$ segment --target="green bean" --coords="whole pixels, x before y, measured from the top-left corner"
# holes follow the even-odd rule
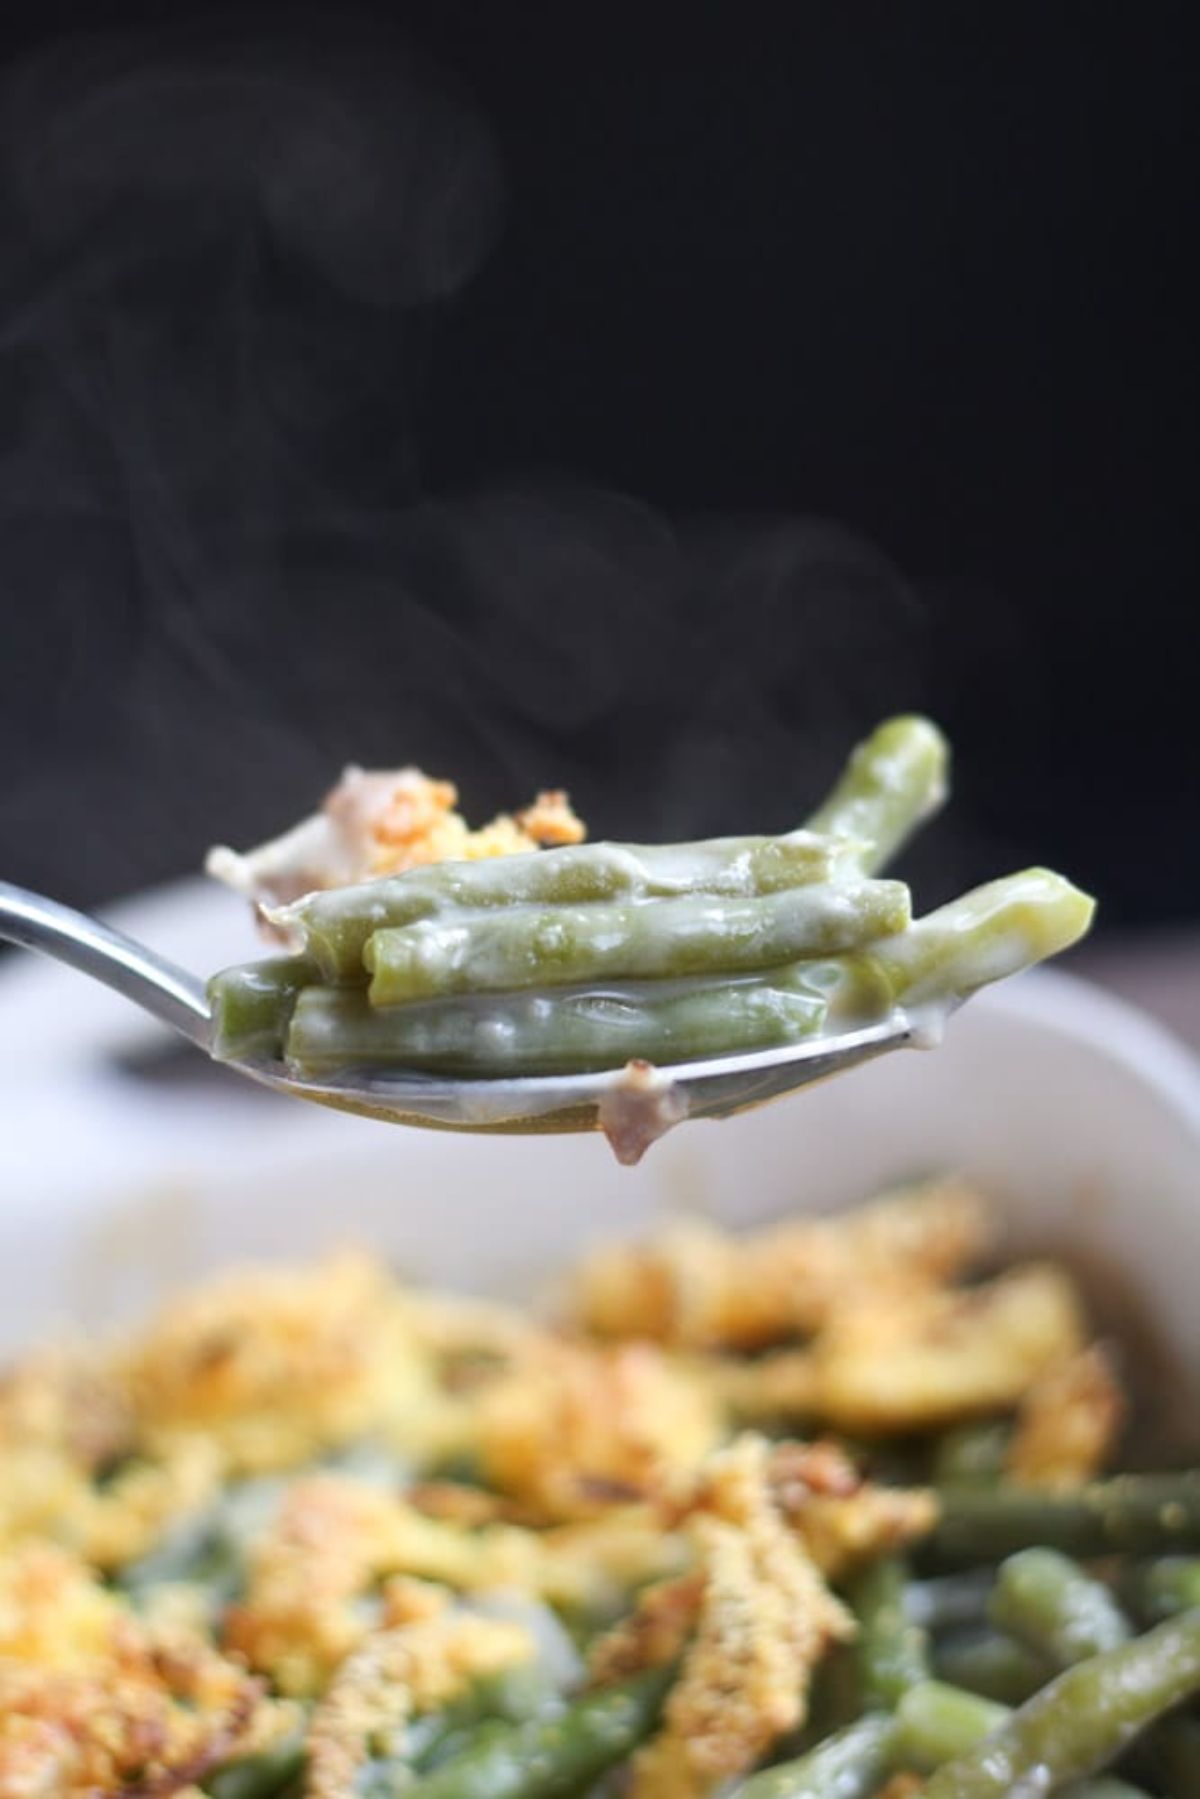
[[[577,1698],[558,1717],[505,1726],[477,1742],[407,1789],[410,1799],[553,1799],[576,1792],[623,1760],[654,1730],[675,1673],[674,1667],[646,1672],[625,1683]]]
[[[478,1679],[465,1694],[440,1711],[425,1714],[412,1720],[406,1734],[405,1751],[408,1764],[419,1773],[428,1773],[476,1740],[484,1720],[506,1725],[526,1721],[542,1714],[558,1699],[557,1691],[536,1665],[522,1664],[494,1676]]]
[[[463,1075],[563,1073],[618,1067],[636,1057],[663,1064],[797,1042],[820,1032],[831,1009],[855,1021],[887,1016],[888,996],[878,982],[872,992],[869,971],[844,970],[837,962],[799,964],[764,977],[721,982],[629,984],[616,991],[577,989],[474,997],[378,1009],[361,992],[309,987],[298,1000],[287,1039],[287,1059],[294,1072],[309,1078],[354,1063],[413,1067]]]
[[[303,1770],[305,1758],[303,1733],[284,1738],[273,1746],[229,1764],[207,1779],[202,1790],[213,1799],[272,1799]]]
[[[890,1749],[892,1767],[928,1771],[970,1752],[987,1741],[1014,1716],[1009,1706],[993,1704],[938,1682],[928,1682],[910,1691],[897,1711]],[[1062,1789],[1062,1799],[1146,1799],[1141,1790],[1113,1777],[1084,1780]],[[1040,1785],[1020,1789],[1032,1799],[1049,1791]]]
[[[866,1710],[892,1710],[906,1690],[929,1677],[926,1632],[911,1621],[905,1610],[906,1570],[900,1558],[882,1558],[867,1566],[851,1584],[848,1597],[860,1627],[854,1645],[861,1703]]]
[[[1200,1613],[1198,1609],[1166,1622],[1147,1634],[1082,1662],[1063,1673],[993,1730],[982,1742],[955,1757],[933,1774],[925,1789],[924,1799],[1003,1799],[1019,1791],[1036,1797],[1105,1769],[1149,1725],[1200,1689]]]
[[[280,1056],[289,1018],[299,991],[318,977],[316,963],[306,956],[279,957],[228,969],[214,976],[208,984],[208,1000],[213,1019],[211,1053],[217,1061],[257,1058],[274,1059]]]
[[[818,884],[744,900],[701,895],[644,903],[480,912],[375,932],[364,949],[372,1004],[383,1007],[462,994],[580,985],[608,981],[724,976],[762,971],[802,957],[824,957],[860,947],[903,930],[909,922],[909,891],[900,883],[862,880]]]
[[[1131,1630],[1106,1584],[1090,1576],[1066,1555],[1052,1549],[1030,1548],[1007,1558],[1000,1566],[988,1609],[991,1622],[1014,1637],[1058,1671],[1092,1656],[1114,1648],[1127,1641]]]
[[[994,1483],[1003,1473],[1012,1432],[1009,1422],[983,1420],[966,1423],[947,1431],[939,1438],[935,1449],[932,1470],[932,1480],[939,1485]]]
[[[1120,1584],[1123,1597],[1142,1623],[1155,1624],[1180,1612],[1200,1606],[1200,1559],[1166,1555],[1148,1563],[1133,1564],[1123,1569]]]
[[[1020,1643],[998,1631],[976,1628],[950,1634],[935,1646],[933,1661],[938,1679],[998,1703],[1015,1705],[1025,1702],[1050,1676],[1050,1669]]]
[[[761,1771],[734,1789],[732,1799],[868,1799],[888,1772],[893,1727],[890,1719],[879,1714],[855,1721],[798,1758]]]
[[[1087,931],[1095,909],[1093,900],[1059,875],[1044,869],[1034,868],[984,885],[914,922],[909,929],[872,947],[875,959],[898,999],[912,1006],[927,1000],[964,999],[981,987],[1018,972],[1069,947]]]
[[[917,826],[934,813],[945,799],[948,752],[944,737],[930,721],[916,716],[901,716],[885,722],[855,749],[832,792],[807,822],[811,830],[856,841],[863,846],[854,857],[868,873],[884,865]]]
[[[895,1713],[894,1765],[926,1772],[966,1752],[999,1728],[1010,1715],[1007,1707],[935,1680],[928,1680],[910,1689],[900,1700]]]
[[[363,951],[368,940],[377,930],[402,927],[464,911],[519,906],[544,907],[676,898],[692,893],[747,898],[829,880],[853,853],[854,848],[802,829],[779,837],[745,836],[660,846],[600,842],[482,860],[445,862],[352,887],[312,895],[269,915],[287,927],[299,930],[325,981],[361,980]]]
[[[1116,1553],[1153,1554],[1175,1550],[1200,1549],[1200,1471],[1151,1475],[1121,1475],[1064,1493],[1042,1492],[1013,1485],[984,1489],[962,1486],[939,1489],[941,1516],[926,1545],[929,1559],[942,1566],[976,1565],[1033,1545],[1052,1547],[1084,1559]]]

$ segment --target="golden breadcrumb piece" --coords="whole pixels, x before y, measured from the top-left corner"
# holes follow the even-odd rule
[[[837,1310],[813,1347],[815,1407],[822,1419],[840,1429],[864,1434],[938,1429],[962,1420],[1015,1407],[1037,1380],[1076,1354],[1083,1344],[1083,1318],[1075,1285],[1058,1266],[1029,1263],[977,1288],[959,1291],[932,1289],[883,1294]]]
[[[583,842],[585,831],[562,790],[540,792],[531,806],[513,816],[501,813],[487,825],[472,831],[457,811],[458,791],[451,782],[429,780],[417,770],[402,770],[396,777],[348,776],[326,801],[326,810],[337,819],[354,812],[365,839],[366,860],[361,879],[397,873],[411,867],[448,860],[474,860],[533,851],[542,846]],[[365,781],[379,781],[377,803],[365,806],[348,792]]]
[[[584,1262],[574,1289],[574,1309],[583,1327],[600,1336],[642,1338],[686,1348],[755,1349],[819,1329],[833,1310],[855,1292],[870,1291],[879,1283],[922,1288],[948,1281],[978,1258],[990,1238],[987,1210],[974,1190],[951,1180],[900,1190],[841,1217],[801,1219],[739,1238],[703,1223],[677,1224],[646,1243],[605,1248]]]
[[[900,1550],[927,1535],[938,1519],[937,1498],[927,1489],[884,1486],[865,1480],[843,1448],[829,1441],[811,1443],[783,1442],[772,1447],[768,1464],[768,1481],[781,1514],[799,1535],[809,1555],[827,1579],[838,1578],[857,1565]]]
[[[0,1558],[0,1664],[9,1660],[50,1669],[78,1667],[106,1654],[125,1612],[122,1602],[100,1584],[94,1572],[74,1553],[49,1543],[34,1540],[9,1549]]]
[[[428,777],[416,767],[376,772],[349,765],[318,811],[282,835],[243,854],[221,845],[209,851],[206,871],[263,906],[286,904],[310,892],[351,885],[446,860],[472,860],[537,851],[540,847],[580,843],[587,833],[561,790],[541,791],[531,805],[513,815],[503,813],[474,831],[457,810],[458,792],[453,783]]]
[[[654,1346],[637,1344],[598,1349],[564,1342],[546,1345],[544,1353],[516,1368],[510,1377],[487,1388],[479,1398],[479,1448],[486,1479],[551,1520],[595,1516],[615,1504],[627,1504],[650,1496],[670,1472],[694,1467],[721,1438],[722,1410],[702,1385],[669,1363]]]
[[[102,1469],[131,1450],[134,1437],[134,1421],[128,1393],[108,1361],[90,1344],[60,1343],[33,1352],[0,1377],[0,1455],[18,1449],[51,1452],[90,1474]]]
[[[647,1669],[666,1666],[681,1656],[695,1628],[705,1590],[706,1574],[697,1569],[673,1579],[653,1583],[639,1595],[636,1609],[603,1634],[592,1646],[588,1658],[589,1671],[596,1684],[603,1686],[621,1682]]]
[[[683,1656],[680,1674],[667,1699],[662,1730],[633,1760],[633,1792],[638,1795],[699,1795],[749,1769],[780,1735],[803,1722],[811,1671],[831,1643],[849,1638],[854,1626],[783,1517],[771,1488],[769,1444],[748,1434],[708,1458],[684,1526],[696,1567],[689,1576],[643,1594],[635,1620],[627,1620],[593,1647],[592,1672],[604,1680]]]
[[[419,1436],[437,1400],[433,1369],[412,1336],[403,1293],[382,1267],[367,1257],[348,1253],[304,1269],[258,1269],[231,1275],[175,1299],[129,1351],[126,1373],[142,1434],[153,1444],[201,1430],[219,1450],[230,1473],[274,1471],[311,1460],[331,1448],[368,1435]]]
[[[164,1442],[154,1460],[135,1459],[117,1473],[106,1487],[87,1489],[77,1510],[77,1528],[71,1538],[91,1562],[109,1571],[149,1553],[177,1521],[196,1515],[215,1499],[220,1490],[224,1462],[214,1441],[195,1431]]]
[[[537,845],[549,847],[575,844],[583,841],[586,835],[585,827],[571,808],[567,794],[563,789],[541,790],[532,805],[516,813],[516,822],[520,830]]]
[[[264,1697],[259,1683],[194,1632],[140,1619],[75,1556],[42,1542],[12,1548],[0,1560],[0,1794],[5,1799],[94,1799],[97,1794],[121,1793],[123,1799],[153,1799],[180,1791],[234,1755],[265,1744],[294,1726],[294,1714]]]
[[[452,1609],[445,1593],[414,1607],[411,1594],[400,1598],[401,1622],[374,1634],[337,1670],[327,1692],[314,1711],[307,1741],[308,1774],[305,1791],[309,1799],[347,1799],[368,1756],[387,1752],[389,1738],[400,1749],[409,1718],[446,1706],[479,1679],[531,1661],[536,1649],[530,1634],[517,1624]]]
[[[105,1508],[98,1507],[93,1477],[128,1455],[135,1441],[135,1424],[128,1394],[106,1358],[91,1347],[62,1343],[30,1354],[0,1380],[0,1546],[36,1532],[75,1545],[89,1541],[91,1520],[101,1508],[112,1514],[121,1509],[121,1493],[105,1493]]]
[[[1010,1478],[1028,1485],[1053,1489],[1070,1488],[1089,1480],[1105,1468],[1125,1420],[1126,1399],[1104,1346],[1095,1344],[1048,1371],[1032,1385],[1022,1399],[1007,1457],[1007,1470]]]
[[[299,1479],[289,1488],[276,1518],[260,1537],[249,1555],[245,1595],[226,1614],[223,1639],[255,1668],[269,1674],[280,1691],[304,1697],[320,1691],[337,1665],[363,1642],[372,1622],[358,1602],[388,1574],[406,1568],[403,1539],[407,1510],[392,1494],[343,1476],[317,1474]]]
[[[905,1773],[895,1774],[874,1796],[874,1799],[914,1799],[924,1790],[925,1784],[924,1778],[914,1773]]]

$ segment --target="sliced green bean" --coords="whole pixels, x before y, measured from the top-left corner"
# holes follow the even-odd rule
[[[861,881],[817,884],[745,900],[699,895],[648,903],[498,910],[375,932],[364,949],[372,1004],[383,1007],[450,996],[628,980],[660,980],[703,976],[714,978],[769,969],[803,957],[828,957],[903,930],[910,920],[908,889],[898,882]]]
[[[627,984],[614,991],[586,989],[473,997],[387,1008],[373,1008],[364,994],[342,989],[308,988],[297,1002],[286,1044],[289,1067],[306,1078],[352,1064],[407,1066],[469,1076],[578,1072],[617,1067],[636,1057],[663,1064],[798,1042],[821,1032],[832,1006],[839,1016],[865,1022],[886,1015],[890,999],[881,984],[870,985],[871,973],[829,962],[776,971],[766,977],[717,982]]]
[[[528,1721],[546,1712],[558,1699],[558,1692],[536,1664],[521,1664],[496,1675],[476,1680],[467,1692],[440,1711],[414,1718],[407,1729],[405,1746],[407,1763],[419,1773],[429,1773],[473,1742],[484,1720],[507,1725]]]
[[[1056,1548],[1085,1560],[1118,1552],[1148,1555],[1200,1548],[1200,1471],[1170,1474],[1122,1475],[1063,1493],[1042,1492],[1014,1485],[985,1489],[962,1485],[939,1489],[940,1520],[926,1543],[928,1558],[939,1565],[976,1565],[1036,1545]]]
[[[660,846],[599,842],[481,860],[444,862],[357,886],[311,895],[270,915],[289,928],[299,930],[325,981],[361,980],[363,950],[374,933],[460,912],[519,906],[546,907],[678,898],[691,893],[747,898],[829,880],[852,858],[856,847],[802,829],[779,837],[745,836]]]
[[[570,1704],[558,1717],[501,1727],[407,1789],[411,1799],[555,1799],[576,1792],[625,1759],[654,1731],[675,1673],[674,1668],[655,1669],[619,1686],[588,1694]]]
[[[1052,1670],[1026,1647],[1000,1631],[976,1628],[949,1634],[936,1645],[933,1658],[935,1672],[940,1680],[998,1703],[1020,1705],[1050,1678]]]
[[[925,1788],[924,1799],[1004,1799],[1016,1793],[1047,1794],[1106,1769],[1144,1729],[1200,1689],[1200,1611],[1192,1611],[1158,1626],[1155,1630],[1066,1670],[979,1742],[935,1771]]]
[[[993,1704],[938,1682],[929,1682],[915,1689],[900,1703],[890,1747],[892,1767],[928,1772],[955,1758],[965,1756],[992,1738],[1014,1715],[1009,1706]],[[1142,1790],[1112,1776],[1103,1776],[1052,1789],[1064,1799],[1147,1799]],[[1027,1799],[1035,1799],[1051,1790],[1041,1784],[1020,1789]]]
[[[854,857],[868,873],[884,865],[913,831],[939,808],[946,797],[948,750],[943,734],[926,718],[908,715],[886,721],[854,750],[833,791],[807,822],[811,830],[856,841],[864,846]]]
[[[202,1789],[212,1799],[273,1799],[302,1772],[305,1760],[304,1738],[301,1733],[285,1738],[275,1745],[230,1764],[207,1779]]]
[[[1095,909],[1094,900],[1050,870],[1035,868],[989,883],[916,920],[908,930],[875,946],[875,958],[898,999],[910,1006],[932,1001],[964,999],[981,987],[1016,973],[1067,948],[1087,932]]]
[[[1011,1424],[1004,1421],[985,1420],[970,1422],[947,1431],[939,1438],[934,1454],[931,1479],[938,1485],[969,1484],[992,1484],[1003,1475],[1012,1432]]]
[[[864,1568],[851,1584],[848,1595],[859,1626],[854,1645],[861,1703],[865,1710],[891,1711],[909,1688],[929,1678],[928,1645],[925,1631],[911,1620],[905,1608],[906,1568],[899,1558],[884,1557]]]
[[[1007,1558],[1000,1566],[988,1609],[992,1623],[1024,1644],[1057,1671],[1127,1642],[1131,1630],[1109,1588],[1059,1551],[1032,1547]]]
[[[894,1759],[897,1767],[927,1772],[969,1750],[1000,1727],[1009,1718],[1009,1708],[941,1682],[928,1680],[910,1689],[900,1700],[895,1715]]]
[[[213,1019],[211,1054],[219,1061],[253,1058],[276,1059],[281,1055],[288,1022],[299,991],[318,978],[317,966],[308,956],[279,957],[228,969],[214,976],[208,984],[208,1000]]]
[[[734,1789],[732,1799],[869,1799],[888,1773],[893,1732],[892,1720],[882,1715],[872,1715],[850,1724],[799,1758],[761,1771]]]
[[[1123,1597],[1140,1620],[1147,1624],[1157,1623],[1182,1611],[1200,1607],[1200,1558],[1165,1556],[1149,1562],[1127,1566],[1123,1571],[1120,1584]]]

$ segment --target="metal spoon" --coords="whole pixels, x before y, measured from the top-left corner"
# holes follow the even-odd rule
[[[918,1032],[901,1016],[880,1024],[791,1046],[648,1069],[643,1065],[597,1073],[490,1080],[445,1078],[396,1069],[354,1069],[319,1080],[298,1080],[277,1060],[242,1059],[226,1065],[267,1087],[327,1106],[396,1123],[436,1128],[524,1134],[605,1129],[620,1159],[635,1161],[650,1140],[684,1118],[722,1118],[771,1100],[914,1041]],[[0,938],[53,957],[108,985],[210,1054],[212,1022],[203,983],[145,946],[85,914],[11,884],[0,882]]]

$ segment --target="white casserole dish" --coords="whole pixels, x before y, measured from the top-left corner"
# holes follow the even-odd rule
[[[174,1062],[181,1078],[144,1079],[122,1071],[119,1058],[157,1049],[157,1029],[111,995],[54,966],[12,956],[0,973],[0,1356],[64,1322],[103,1327],[233,1258],[307,1256],[332,1243],[364,1240],[416,1275],[472,1288],[525,1289],[599,1235],[635,1232],[666,1211],[689,1208],[736,1223],[847,1204],[910,1174],[952,1168],[978,1180],[1002,1202],[1013,1249],[1064,1250],[1093,1286],[1102,1317],[1162,1340],[1170,1357],[1154,1383],[1179,1427],[1200,1414],[1200,1312],[1195,1275],[1200,1252],[1200,1064],[1168,1035],[1129,1007],[1066,975],[1038,971],[974,1001],[951,1024],[941,1051],[898,1054],[798,1098],[723,1124],[698,1124],[667,1136],[634,1171],[618,1168],[601,1138],[470,1138],[398,1129],[322,1111],[245,1087],[226,1074]],[[113,920],[195,968],[216,968],[257,951],[241,902],[191,881],[117,908]]]

